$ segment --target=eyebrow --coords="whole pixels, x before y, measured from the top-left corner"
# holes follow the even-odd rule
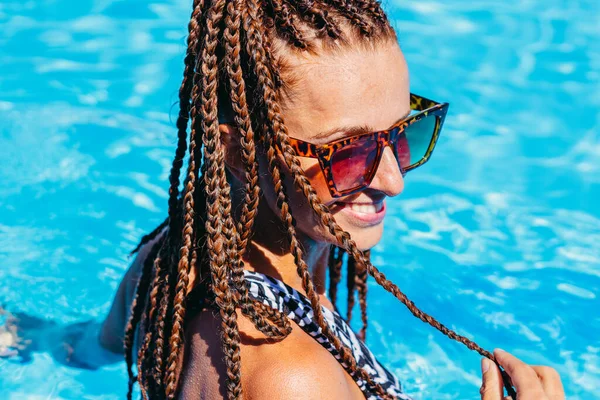
[[[315,135],[312,139],[324,139],[329,137],[337,133],[341,133],[342,132],[350,137],[357,136],[367,133],[376,132],[377,130],[371,126],[367,124],[359,126],[345,126],[332,128],[325,131],[320,132]],[[392,126],[395,125],[409,116],[412,110],[409,110],[406,114],[396,121]]]

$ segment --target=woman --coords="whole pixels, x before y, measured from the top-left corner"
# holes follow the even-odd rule
[[[75,346],[74,358],[93,367],[112,360],[125,349],[130,378],[129,397],[136,380],[145,399],[168,399],[411,398],[403,393],[397,379],[376,360],[361,341],[366,335],[366,282],[368,274],[405,304],[414,315],[505,368],[522,400],[564,398],[560,380],[553,369],[528,366],[505,352],[490,353],[451,331],[415,307],[400,290],[370,263],[367,251],[381,239],[387,197],[397,196],[404,188],[404,173],[428,161],[449,107],[409,93],[408,70],[393,29],[376,0],[195,0],[190,25],[184,76],[180,91],[177,148],[170,177],[169,218],[140,242],[138,256],[122,282],[110,312],[98,336],[92,332]],[[359,334],[353,333],[334,307],[344,252],[348,257],[349,309],[358,290],[363,328]],[[496,364],[484,358],[482,399],[502,399],[502,378]],[[188,167],[180,194],[180,173],[187,148]],[[329,269],[330,297],[326,296],[326,276]]]

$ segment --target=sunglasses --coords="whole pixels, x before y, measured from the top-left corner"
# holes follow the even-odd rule
[[[449,107],[449,103],[439,103],[411,93],[410,98],[410,109],[418,112],[401,120],[387,130],[367,133],[334,141],[326,144],[314,144],[290,137],[290,144],[294,149],[297,156],[318,159],[332,197],[336,198],[353,194],[362,191],[370,185],[376,173],[386,147],[390,146],[395,156],[402,175],[426,163],[430,158],[440,133]]]

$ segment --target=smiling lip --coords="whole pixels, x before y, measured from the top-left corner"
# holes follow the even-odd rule
[[[368,227],[376,225],[382,222],[385,216],[386,210],[386,205],[384,200],[376,203],[340,203],[341,208],[340,212],[345,214],[358,225],[362,227]]]

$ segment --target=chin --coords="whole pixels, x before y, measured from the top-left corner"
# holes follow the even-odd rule
[[[383,223],[377,224],[379,225],[364,228],[360,228],[341,225],[343,229],[349,233],[359,249],[362,251],[368,250],[372,248],[379,243],[382,237],[383,231]]]

